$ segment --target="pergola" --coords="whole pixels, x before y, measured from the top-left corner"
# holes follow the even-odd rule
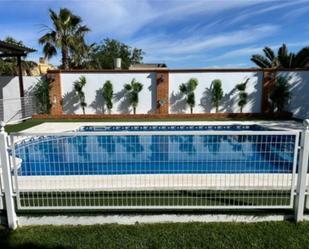
[[[28,55],[28,53],[35,52],[36,50],[34,49],[19,45],[6,42],[0,40],[0,58],[11,57],[16,57],[17,59],[18,71],[19,83],[20,97],[24,97],[24,87],[22,73],[21,61],[21,57],[24,57]]]

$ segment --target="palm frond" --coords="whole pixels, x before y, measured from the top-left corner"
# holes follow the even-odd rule
[[[274,61],[276,58],[275,59],[275,54],[273,50],[269,47],[265,47],[263,50],[265,55],[266,55],[266,56],[270,61]]]
[[[295,59],[295,67],[300,67],[298,68],[309,66],[308,64],[309,62],[309,47],[305,47],[303,48],[296,54]]]
[[[253,62],[258,66],[262,68],[270,68],[272,67],[272,63],[265,57],[261,55],[255,54],[256,55],[252,55],[251,60]]]

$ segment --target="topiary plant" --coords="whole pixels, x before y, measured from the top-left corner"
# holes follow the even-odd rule
[[[238,91],[239,95],[238,106],[240,107],[240,111],[241,113],[243,112],[243,108],[247,103],[248,94],[246,92],[246,87],[249,80],[248,78],[246,81],[237,85],[236,84],[236,88]]]

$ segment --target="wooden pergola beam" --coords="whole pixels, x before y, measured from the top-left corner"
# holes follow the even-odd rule
[[[22,57],[27,56],[27,53],[0,53],[0,58],[15,57],[21,56]]]

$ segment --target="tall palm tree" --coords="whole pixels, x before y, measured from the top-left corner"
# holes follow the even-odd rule
[[[82,21],[81,17],[73,14],[69,9],[65,8],[61,8],[58,14],[51,9],[49,9],[49,15],[52,22],[52,27],[45,26],[48,32],[39,39],[39,43],[43,45],[43,51],[46,58],[50,58],[56,55],[58,49],[61,50],[62,60],[62,67],[65,69],[69,69],[70,53],[74,53],[74,48],[85,45],[84,35],[91,30],[85,25],[82,25]]]
[[[186,83],[184,83],[179,86],[179,91],[185,95],[186,95],[186,102],[190,107],[190,112],[192,115],[193,111],[193,107],[195,106],[195,96],[194,91],[196,88],[198,84],[198,80],[194,78],[192,78]]]
[[[261,68],[300,68],[309,67],[309,47],[305,47],[296,53],[288,52],[287,46],[285,44],[281,44],[283,45],[278,49],[277,55],[271,48],[267,47],[263,48],[264,55],[260,55],[258,54],[252,55],[251,60],[253,62],[258,66]]]
[[[139,102],[139,95],[138,97],[139,92],[143,89],[143,85],[139,82],[138,82],[133,78],[131,82],[132,83],[126,84],[125,83],[124,88],[127,93],[127,96],[130,104],[133,108],[133,114],[136,114],[136,108]]]

